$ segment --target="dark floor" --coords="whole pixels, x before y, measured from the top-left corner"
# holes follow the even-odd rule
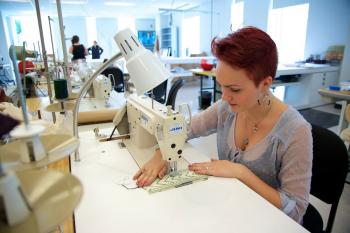
[[[308,122],[312,124],[317,125],[322,127],[327,128],[333,127],[338,125],[339,119],[339,115],[322,111],[314,109],[305,109],[299,111]]]

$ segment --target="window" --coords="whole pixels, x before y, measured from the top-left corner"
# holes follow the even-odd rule
[[[26,48],[29,49],[33,49],[33,47],[34,43],[37,48],[37,42],[39,39],[39,33],[35,17],[33,16],[17,16],[15,17],[14,18],[14,24],[12,24],[12,28],[14,28],[14,35],[13,33],[14,39],[14,44],[17,45],[22,46],[22,45],[25,40],[26,44]]]
[[[12,42],[16,45],[22,46],[24,41],[26,43],[26,49],[31,50],[41,51],[41,46],[39,30],[37,22],[37,19],[35,15],[29,15],[27,16],[19,16],[11,17],[11,24],[13,36],[14,41]],[[45,44],[45,48],[47,53],[48,54],[52,53],[52,49],[51,42],[48,19],[47,16],[42,16],[42,26]]]
[[[234,0],[232,4],[231,5],[231,30],[234,31],[235,31],[243,27],[243,23],[244,17],[243,19],[244,6],[244,2],[242,1]]]
[[[192,16],[194,17],[184,18],[182,22],[182,56],[186,55],[187,57],[191,54],[196,54],[200,53],[200,17],[198,16]]]
[[[96,25],[96,21],[95,17],[86,17],[86,21],[87,37],[88,42],[87,40],[88,45],[91,45],[93,44],[93,41],[97,41],[97,36]],[[91,46],[87,46],[89,47]]]
[[[293,63],[300,60],[304,59],[304,53],[307,25],[308,17],[309,3],[279,8],[275,9],[271,9],[269,12],[268,25],[268,32],[275,42],[278,48],[279,56],[279,63],[284,64],[289,63]]]

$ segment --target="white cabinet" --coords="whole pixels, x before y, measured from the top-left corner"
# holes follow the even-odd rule
[[[177,56],[179,55],[178,50],[179,46],[178,45],[178,28],[173,26],[174,27],[166,27],[161,29],[161,49],[166,50],[168,50],[169,56],[179,57]]]
[[[309,104],[313,106],[312,107],[321,105],[325,103],[321,96],[318,92],[319,89],[325,89],[332,85],[336,85],[338,84],[339,72],[324,72],[322,73],[314,73],[311,78],[311,82],[309,96]]]
[[[319,89],[325,89],[332,85],[338,85],[339,73],[338,71],[328,71],[330,72],[313,73],[307,74],[303,74],[300,79],[299,85],[292,86],[286,88],[285,100],[283,101],[294,106],[298,108],[308,108],[318,106],[325,104],[321,96],[318,92]]]
[[[338,85],[339,81],[339,73],[338,71],[334,71],[332,72],[327,72],[323,73],[325,78],[325,87],[333,86],[334,85]]]

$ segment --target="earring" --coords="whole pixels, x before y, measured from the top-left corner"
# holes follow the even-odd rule
[[[271,100],[269,95],[267,92],[263,94],[261,98],[257,98],[259,99],[257,100],[259,105],[262,105],[266,107],[270,106],[271,102]]]

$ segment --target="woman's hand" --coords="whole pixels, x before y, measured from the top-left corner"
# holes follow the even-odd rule
[[[152,158],[134,175],[133,179],[136,180],[136,184],[140,187],[148,186],[148,185],[152,184],[154,180],[158,177],[161,179],[162,178],[163,178],[167,170],[167,165],[166,161],[163,160],[162,157],[160,150],[157,150]]]
[[[245,166],[240,164],[231,162],[226,160],[213,160],[212,158],[211,162],[195,163],[189,165],[189,170],[194,172],[198,174],[212,175],[213,176],[231,178],[236,178],[240,179],[245,168]]]

